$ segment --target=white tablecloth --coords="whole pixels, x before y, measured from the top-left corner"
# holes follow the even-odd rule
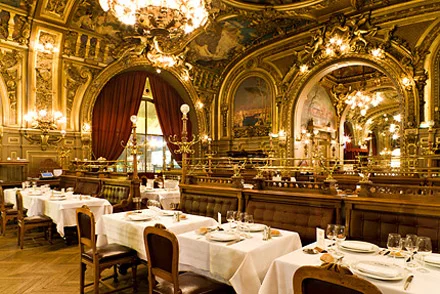
[[[186,214],[187,219],[175,223],[172,216],[163,216],[150,221],[132,221],[127,218],[127,212],[122,212],[109,215],[104,215],[97,224],[97,231],[99,231],[98,238],[98,245],[103,245],[107,243],[116,243],[124,245],[134,249],[138,252],[139,257],[146,260],[146,255],[143,232],[147,226],[153,226],[157,223],[161,223],[169,230],[176,234],[176,235],[190,231],[193,231],[203,226],[212,226],[218,224],[213,218]]]
[[[250,238],[229,246],[222,242],[209,241],[194,232],[190,232],[178,235],[180,250],[180,264],[187,265],[192,269],[197,269],[196,272],[208,275],[218,280],[230,283],[236,292],[247,294],[257,293],[269,267],[273,260],[278,257],[286,254],[301,247],[301,241],[297,232],[281,231],[282,236],[278,237],[274,237],[270,240],[264,241],[262,232],[252,233]]]
[[[295,271],[300,267],[306,265],[313,265],[317,266],[321,265],[320,258],[321,254],[306,254],[301,249],[278,258],[272,263],[260,289],[260,294],[293,294],[293,276]],[[405,292],[403,288],[406,277],[402,280],[396,281],[382,281],[369,278],[365,278],[377,286],[381,290],[383,294],[390,294],[415,293],[419,294],[436,293],[440,293],[438,282],[440,278],[440,268],[429,267],[429,273],[421,273],[414,269],[411,270],[414,278],[410,286]],[[344,255],[343,262],[349,265],[354,262],[366,260],[386,262],[392,264],[393,260],[391,257],[379,255],[374,253],[357,253],[345,251],[341,251]],[[396,263],[403,267],[404,258],[396,259]],[[314,247],[312,244],[306,247]]]
[[[30,193],[30,190],[23,190],[21,191],[23,198],[23,206],[28,209],[27,216],[44,215],[51,217],[54,223],[57,224],[57,231],[63,238],[64,234],[64,227],[72,226],[76,226],[76,209],[86,204],[94,214],[96,223],[100,220],[101,216],[105,214],[111,214],[113,210],[112,205],[107,200],[98,198],[88,197],[81,197],[78,195],[69,195],[63,200],[51,200],[51,192],[43,193]],[[5,195],[5,201],[16,204],[16,200],[15,196],[17,189],[7,189],[4,191]]]
[[[141,189],[141,198],[143,199],[156,200],[160,202],[163,208],[167,210],[172,209],[171,204],[172,203],[180,203],[180,192],[177,188],[177,190],[154,189],[149,190],[145,189]]]

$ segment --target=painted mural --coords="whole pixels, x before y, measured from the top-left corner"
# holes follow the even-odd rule
[[[336,114],[331,100],[329,96],[323,87],[318,84],[312,88],[308,94],[301,111],[301,127],[306,128],[310,120],[313,119],[313,126],[320,129],[324,129],[328,127],[335,128],[336,122]]]
[[[234,97],[234,122],[233,120],[234,127],[245,127],[266,126],[271,124],[271,115],[272,95],[268,83],[263,78],[254,76],[244,80],[238,87]]]

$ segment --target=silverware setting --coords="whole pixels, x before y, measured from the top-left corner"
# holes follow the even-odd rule
[[[240,242],[245,240],[245,238],[241,238],[243,239],[239,239],[231,241],[227,243],[226,242],[226,246],[229,246]]]
[[[414,277],[414,275],[409,275],[404,284],[404,290],[407,290]]]

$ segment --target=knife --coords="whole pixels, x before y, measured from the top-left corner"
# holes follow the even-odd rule
[[[246,239],[238,239],[236,240],[231,241],[226,244],[228,246],[235,244],[244,240]]]
[[[412,281],[414,277],[414,275],[409,275],[404,284],[404,290],[408,290],[407,289]]]

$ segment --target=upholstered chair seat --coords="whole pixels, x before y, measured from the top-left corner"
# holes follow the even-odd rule
[[[192,272],[187,272],[179,273],[178,269],[179,257],[179,246],[177,238],[173,233],[169,231],[161,224],[156,224],[154,227],[150,226],[145,228],[144,233],[144,241],[148,259],[149,287],[149,293],[174,294],[188,294],[206,293],[222,294],[235,293],[232,287],[229,286]],[[155,284],[156,277],[161,279],[159,283]]]
[[[94,293],[99,293],[99,284],[101,283],[111,290],[109,293],[118,292],[132,287],[135,292],[137,288],[136,279],[138,258],[136,251],[123,245],[115,244],[109,244],[102,246],[96,246],[95,221],[94,215],[86,205],[76,210],[79,247],[80,251],[80,293],[84,293],[86,287],[94,285]],[[113,278],[114,283],[118,282],[117,265],[130,264],[132,269],[132,284],[124,287],[116,288],[111,284],[104,282],[109,278]],[[85,284],[85,273],[88,266],[93,272],[93,283]],[[113,267],[113,275],[103,278],[101,276],[101,272],[106,269]]]
[[[16,196],[17,209],[18,213],[17,215],[18,225],[18,244],[22,250],[24,243],[24,238],[26,231],[36,228],[41,227],[45,229],[45,238],[49,240],[50,243],[52,243],[52,227],[53,223],[51,218],[47,216],[29,216],[31,217],[26,216],[23,207],[23,201],[22,196],[20,191],[17,191]]]

